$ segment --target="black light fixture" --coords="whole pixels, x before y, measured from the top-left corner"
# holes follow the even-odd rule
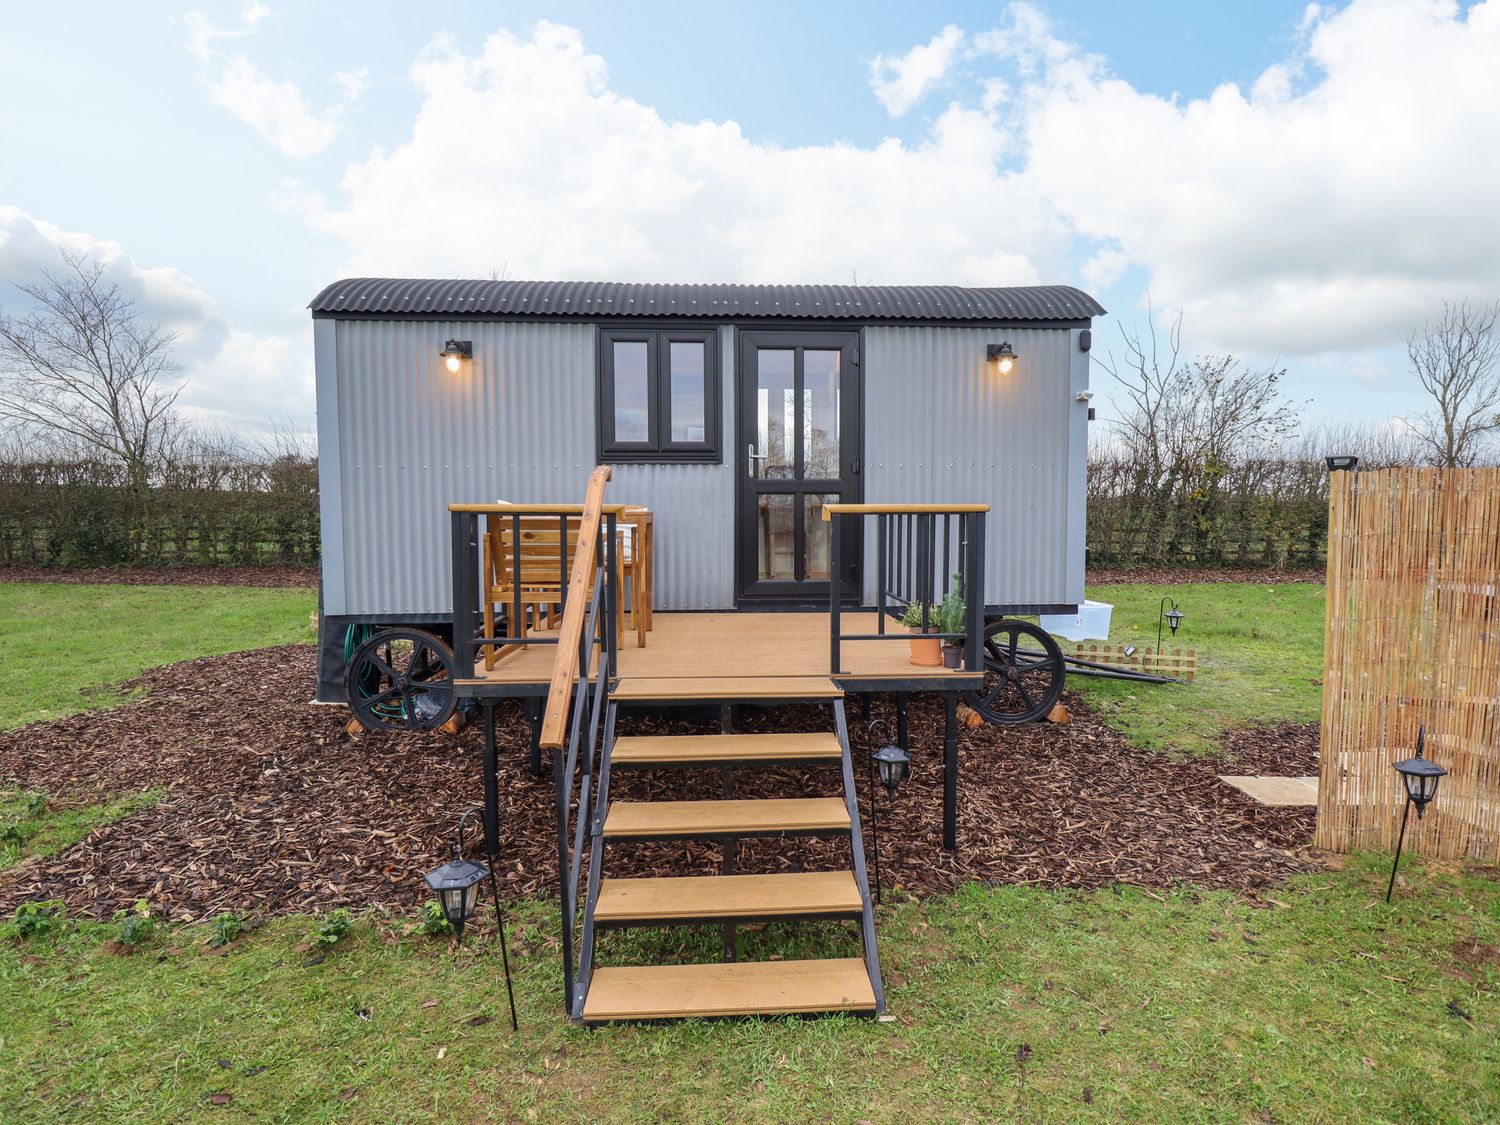
[[[1344,471],[1353,471],[1357,465],[1359,458],[1354,455],[1331,455],[1324,458],[1329,472]]]
[[[1156,651],[1159,656],[1162,652],[1161,635],[1163,620],[1168,625],[1171,635],[1175,636],[1185,615],[1179,609],[1174,599],[1169,596],[1164,596],[1161,600],[1159,607],[1158,629]]]
[[[880,779],[888,794],[893,796],[899,786],[909,775],[910,754],[895,744],[886,744],[873,751],[871,757],[878,770]]]
[[[997,345],[993,344],[987,345],[987,361],[992,362],[998,362],[998,369],[1001,374],[1009,374],[1013,369],[1018,357],[1008,342],[1003,342]]]
[[[474,912],[477,900],[478,886],[489,873],[487,867],[462,857],[462,818],[454,858],[426,875],[426,882],[435,894],[445,917],[454,930],[457,941],[461,944],[465,924]]]
[[[1387,902],[1391,901],[1395,879],[1404,842],[1404,836],[1410,811],[1414,805],[1420,820],[1423,816],[1426,808],[1435,798],[1441,778],[1445,776],[1447,771],[1424,757],[1425,735],[1425,723],[1419,729],[1415,757],[1393,763],[1404,783],[1406,799],[1403,810],[1395,855],[1387,893]]]
[[[445,358],[448,370],[452,373],[458,373],[461,368],[463,360],[472,359],[472,342],[465,340],[447,340],[439,354]]]

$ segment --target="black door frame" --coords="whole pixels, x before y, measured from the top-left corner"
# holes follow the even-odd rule
[[[736,330],[734,396],[736,481],[734,503],[735,605],[760,608],[828,606],[829,582],[816,580],[764,581],[759,578],[757,503],[754,498],[767,493],[837,493],[841,502],[862,502],[864,458],[863,332],[854,327],[808,329],[800,327],[768,326]],[[804,349],[840,349],[840,477],[775,481],[753,479],[748,449],[757,442],[753,393],[757,348]],[[862,543],[857,521],[844,521],[844,541],[840,544],[847,601],[854,605],[861,601]],[[794,556],[800,560],[804,554],[804,534],[799,523]],[[801,417],[797,418],[799,435],[792,440],[799,462],[802,456]],[[800,351],[796,361],[796,379],[801,380],[802,365]]]

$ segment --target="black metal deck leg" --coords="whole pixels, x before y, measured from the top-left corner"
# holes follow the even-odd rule
[[[484,827],[486,854],[492,868],[498,855],[498,757],[495,716],[495,703],[489,699],[481,703],[483,722],[483,767]]]
[[[907,693],[897,691],[896,696],[897,727],[896,742],[903,750],[909,750],[908,718],[907,713]]]
[[[530,726],[530,743],[529,774],[535,779],[540,780],[543,776],[543,772],[540,739],[544,708],[544,701],[537,699],[528,699],[525,704],[527,716]]]
[[[956,813],[958,770],[957,731],[957,693],[949,692],[945,694],[944,774],[943,781],[943,848],[950,852],[956,852]]]

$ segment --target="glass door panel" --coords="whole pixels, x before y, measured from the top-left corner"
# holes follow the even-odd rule
[[[736,547],[741,598],[826,603],[832,560],[831,525],[821,518],[826,503],[861,499],[858,450],[859,388],[856,332],[741,331],[738,377],[738,425],[741,452]],[[850,527],[840,548],[846,590],[856,596],[860,543]]]

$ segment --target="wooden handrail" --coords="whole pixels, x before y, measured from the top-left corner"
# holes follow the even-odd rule
[[[527,504],[505,503],[452,503],[447,510],[451,512],[479,514],[518,515],[580,515],[586,510],[587,504]],[[610,503],[598,506],[601,513],[619,515],[629,510],[631,505]]]
[[[829,522],[833,514],[965,514],[986,513],[991,510],[991,505],[979,503],[934,503],[878,504],[831,503],[822,506],[822,519]]]
[[[593,585],[601,517],[605,509],[603,499],[606,482],[613,476],[610,466],[599,466],[590,474],[585,500],[582,506],[577,542],[566,594],[565,605],[545,708],[540,740],[541,748],[555,750],[562,748],[570,693],[579,674],[580,642],[590,602],[589,593]],[[475,507],[492,508],[501,513],[516,512],[510,505],[488,505]],[[599,674],[607,674],[602,666]]]

